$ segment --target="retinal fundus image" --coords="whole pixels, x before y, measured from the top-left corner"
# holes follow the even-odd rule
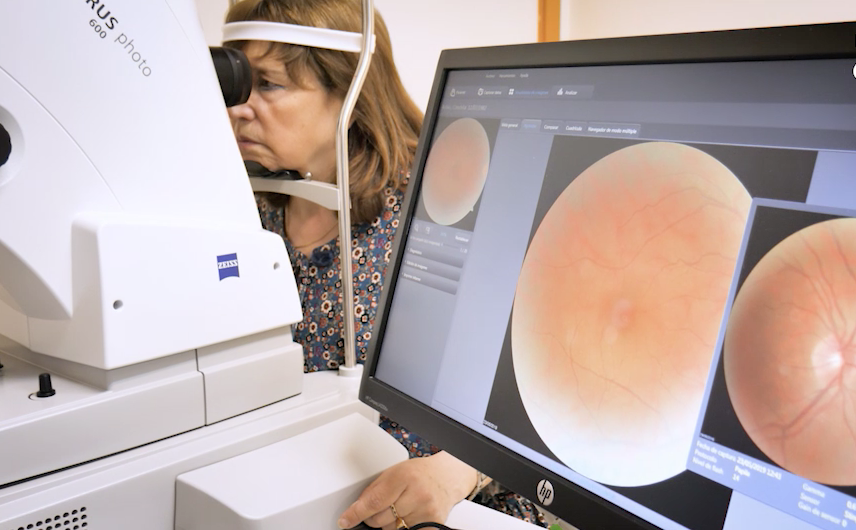
[[[533,236],[522,267],[511,318],[511,347],[516,381],[526,413],[545,444],[566,465],[591,479],[613,486],[639,486],[660,482],[684,470],[751,202],[750,196],[738,178],[715,158],[695,148],[675,143],[649,142],[626,147],[604,157],[573,179],[550,207]]]
[[[423,175],[422,196],[426,212],[433,221],[442,225],[451,225],[461,220],[473,209],[481,194],[487,177],[490,159],[490,147],[487,133],[479,122],[471,118],[462,118],[454,122],[442,131],[432,147],[427,159]]]
[[[758,261],[737,293],[728,321],[723,348],[723,359],[728,392],[740,422],[752,440],[771,460],[784,469],[817,482],[841,486],[856,484],[856,306],[856,218],[839,218],[813,224],[786,237]]]

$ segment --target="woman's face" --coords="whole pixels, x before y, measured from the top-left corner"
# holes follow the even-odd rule
[[[256,162],[271,170],[292,169],[302,173],[311,172],[316,179],[330,181],[335,178],[336,157],[335,152],[335,140],[337,121],[343,103],[341,99],[328,93],[313,74],[307,73],[299,84],[286,73],[284,63],[272,56],[266,54],[268,43],[251,42],[243,49],[253,69],[253,89],[247,102],[230,108],[229,113],[236,138],[243,158]]]

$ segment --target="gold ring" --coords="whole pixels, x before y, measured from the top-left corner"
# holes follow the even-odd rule
[[[409,528],[402,517],[399,516],[395,507],[394,504],[390,504],[390,508],[395,518],[396,530],[405,530]]]

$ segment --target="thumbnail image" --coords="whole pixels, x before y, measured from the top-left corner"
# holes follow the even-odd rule
[[[470,118],[463,118],[455,121],[443,130],[434,142],[428,156],[423,174],[422,191],[422,198],[425,210],[430,219],[439,225],[451,225],[458,222],[473,210],[480,197],[486,181],[490,159],[490,142],[486,130],[477,120]]]
[[[751,201],[750,194],[738,178],[716,158],[694,147],[675,143],[645,142],[621,148],[589,166],[561,190],[535,231],[521,270],[510,323],[511,356],[519,395],[531,424],[550,451],[567,466],[592,479],[612,486],[641,486],[663,481],[684,471],[687,451],[692,439]]]
[[[803,226],[777,236],[780,240],[764,243],[770,250],[760,258],[748,274],[735,298],[726,329],[722,353],[727,392],[740,423],[759,450],[781,468],[816,482],[838,486],[856,486],[856,219],[845,217],[834,218],[798,211],[781,210],[775,226],[783,226],[785,217],[804,219]],[[763,239],[772,239],[764,225],[752,234]]]

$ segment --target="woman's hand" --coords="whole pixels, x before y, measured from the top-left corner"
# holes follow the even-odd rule
[[[472,491],[477,481],[477,471],[446,452],[440,452],[428,457],[411,459],[393,466],[385,471],[363,491],[359,497],[341,516],[338,523],[340,528],[351,528],[363,521],[371,527],[396,530],[396,519],[390,506],[394,505],[398,515],[410,526],[423,522],[445,522],[452,508]]]

